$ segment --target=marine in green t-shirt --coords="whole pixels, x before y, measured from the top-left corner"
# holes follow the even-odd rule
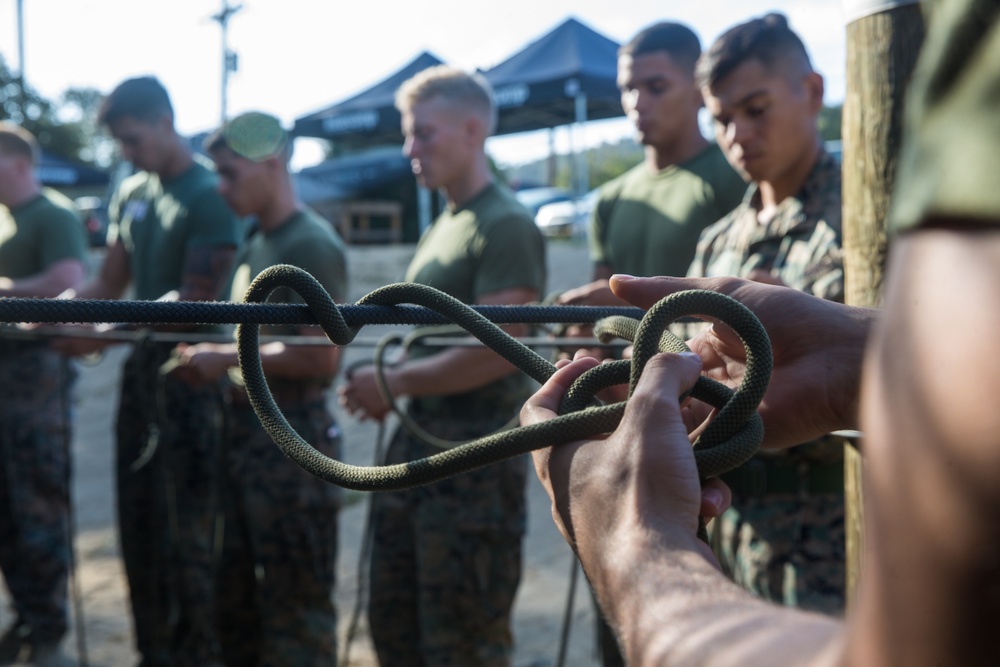
[[[645,161],[603,187],[591,221],[590,238],[591,260],[599,270],[638,276],[684,276],[693,257],[699,236],[704,229],[722,218],[740,203],[747,185],[731,166],[717,145],[713,143],[688,160],[654,172]]]
[[[68,629],[67,588],[72,552],[71,533],[70,455],[72,387],[75,376],[70,362],[43,341],[14,327],[0,327],[0,497],[0,568],[12,601],[13,621],[0,635],[0,664],[56,664],[60,658],[60,643]],[[70,199],[41,186],[35,171],[40,150],[34,135],[14,123],[0,122],[0,297],[51,298],[75,286],[85,277],[86,245],[83,226]]]
[[[225,380],[228,405],[221,503],[225,526],[216,591],[219,610],[218,636],[226,664],[312,665],[334,667],[336,663],[336,613],[332,602],[336,571],[339,489],[302,469],[275,445],[250,404],[239,369],[236,343],[201,343],[179,349],[180,373],[194,374],[199,381]],[[343,242],[330,224],[297,200],[288,170],[288,136],[275,116],[251,111],[235,117],[207,138],[205,147],[217,166],[222,197],[236,213],[256,219],[256,229],[239,253],[229,292],[233,301],[242,301],[251,282],[263,271],[277,264],[293,265],[311,274],[337,302],[347,294],[347,258]],[[284,338],[303,335],[322,337],[322,328],[314,326],[264,326],[261,333],[283,338],[262,343],[259,354],[272,396],[290,426],[315,449],[330,458],[340,458],[340,431],[329,408],[327,393],[339,366],[340,348],[330,344],[292,344]],[[269,295],[270,302],[295,303],[302,299],[284,287]]]
[[[521,572],[521,542],[526,523],[526,457],[516,457],[411,491],[379,493],[373,499],[373,529],[368,622],[380,665],[449,664],[482,667],[511,663],[513,650],[510,615]],[[519,304],[539,299],[545,284],[545,241],[530,215],[505,187],[493,182],[484,143],[494,127],[496,111],[490,88],[481,78],[444,66],[425,70],[404,84],[397,93],[407,156],[421,186],[445,191],[449,206],[423,235],[405,279],[429,285],[470,304]],[[497,430],[516,417],[526,395],[520,371],[488,348],[454,347],[415,350],[405,361],[386,370],[385,380],[392,395],[409,397],[407,416],[438,440],[433,441],[400,427],[394,434],[385,457],[388,463],[402,463],[441,452],[442,441],[465,441]],[[340,402],[351,414],[382,420],[389,408],[379,391],[371,368],[356,368],[340,389]],[[520,336],[527,328],[517,325],[505,329]]]
[[[220,661],[214,626],[214,495],[218,470],[205,462],[218,459],[222,402],[219,383],[191,384],[173,375],[161,375],[161,367],[172,354],[173,343],[141,338],[124,365],[116,426],[117,517],[140,663],[211,664]],[[153,77],[138,77],[122,82],[104,98],[98,115],[120,147],[122,155],[139,172],[120,183],[109,205],[109,243],[103,263],[94,277],[75,291],[78,299],[122,299],[129,293],[142,300],[165,298],[186,301],[214,301],[221,297],[243,234],[243,224],[219,196],[217,177],[195,157],[189,142],[176,131],[173,107],[164,86]],[[62,346],[68,353],[83,354],[114,343],[109,340],[78,339]],[[183,526],[183,530],[155,530],[166,525]],[[192,326],[185,329],[195,335],[201,328]]]
[[[465,303],[480,303],[481,297],[511,289],[528,289],[537,294],[544,293],[546,277],[545,247],[543,237],[528,212],[505,186],[492,183],[459,209],[442,213],[422,238],[407,270],[405,280],[433,287]],[[478,405],[479,409],[515,411],[529,394],[530,378],[519,372],[496,380],[488,385],[446,398],[422,399],[423,406],[439,405],[441,401],[458,401],[467,406]],[[425,357],[430,351],[417,349],[413,357]]]
[[[79,216],[71,200],[56,191],[46,188],[29,201],[10,208],[0,206],[0,276],[16,281],[43,273],[59,262],[70,261],[85,266],[87,261],[86,238]],[[30,296],[56,296],[38,293]],[[5,296],[17,296],[9,293]]]
[[[181,287],[184,281],[185,261],[191,249],[218,246],[237,247],[242,237],[242,225],[217,192],[218,177],[196,158],[189,167],[174,177],[165,178],[158,174],[144,171],[127,178],[119,187],[109,205],[109,247],[120,242],[128,257],[136,300],[153,300]]]
[[[680,23],[664,22],[647,27],[620,49],[618,60],[618,82],[626,115],[635,126],[637,140],[644,146],[644,161],[602,187],[591,219],[589,241],[593,270],[591,283],[569,290],[559,297],[558,303],[577,305],[626,305],[611,293],[608,280],[615,272],[638,276],[669,275],[684,276],[693,257],[699,233],[738,205],[747,186],[717,146],[703,136],[698,120],[703,98],[694,78],[694,67],[702,51],[699,39],[691,29]],[[589,327],[571,327],[568,334],[585,333]]]
[[[295,213],[277,229],[257,231],[245,244],[238,257],[229,293],[230,301],[241,302],[253,279],[265,269],[278,264],[290,264],[302,269],[315,278],[337,303],[346,300],[348,285],[346,250],[343,241],[329,222],[310,209],[303,208]],[[271,294],[267,301],[277,303],[304,303],[301,297],[289,288],[280,288]],[[292,333],[289,325],[262,325],[262,335],[278,335]]]

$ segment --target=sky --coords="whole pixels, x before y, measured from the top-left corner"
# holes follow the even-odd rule
[[[275,114],[290,128],[296,118],[342,100],[385,78],[425,49],[449,64],[469,70],[492,67],[572,16],[620,44],[654,21],[669,20],[685,23],[699,35],[704,48],[731,25],[770,11],[781,11],[803,39],[818,71],[826,78],[826,103],[842,103],[845,92],[845,17],[841,0],[699,0],[679,3],[660,0],[505,0],[483,3],[472,0],[229,0],[230,5],[243,5],[228,21],[228,47],[238,54],[238,71],[229,77],[228,113],[259,110]],[[188,135],[216,128],[221,118],[222,30],[211,17],[221,11],[224,0],[23,0],[24,70],[29,86],[54,101],[69,87],[93,87],[106,92],[128,77],[150,74],[158,76],[172,96],[178,130]],[[490,139],[487,150],[502,165],[516,164],[542,158],[550,151],[547,130]],[[557,129],[553,139],[556,152],[630,136],[630,125],[624,119],[592,122],[574,131],[568,127]],[[12,70],[18,71],[17,0],[0,0],[0,54]],[[317,142],[297,139],[293,167],[309,166],[322,158]]]

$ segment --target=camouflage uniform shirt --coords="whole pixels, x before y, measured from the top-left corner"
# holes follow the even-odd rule
[[[823,152],[799,194],[782,201],[772,218],[764,224],[757,219],[762,202],[757,185],[750,186],[741,205],[704,231],[698,243],[696,255],[687,275],[693,277],[747,276],[756,269],[767,271],[788,286],[828,300],[843,302],[843,254],[841,246],[841,166],[828,154]]]

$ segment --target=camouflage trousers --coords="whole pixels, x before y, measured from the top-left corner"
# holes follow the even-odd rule
[[[171,375],[160,374],[159,367],[168,359],[173,344],[141,342],[125,363],[117,421],[116,464],[118,519],[123,560],[127,576],[136,643],[143,665],[197,666],[218,664],[220,651],[213,624],[214,592],[214,546],[218,511],[223,403],[220,385],[213,384],[194,387]]]
[[[521,572],[521,543],[526,523],[525,488],[527,468],[526,457],[522,456],[419,488],[373,495],[373,539],[370,576],[369,626],[380,664],[384,667],[505,667],[510,665],[513,648],[510,615]],[[422,416],[411,412],[419,424],[438,437],[459,441],[484,435],[502,426],[510,416],[509,412],[478,419]],[[400,463],[442,451],[400,429],[393,437],[387,455],[387,463]]]
[[[272,666],[336,667],[336,614],[332,599],[335,577],[340,489],[306,472],[283,454],[264,430],[252,408],[234,390],[234,401],[227,420],[225,489],[224,496],[225,531],[217,585],[217,620],[225,664],[235,667]],[[310,444],[325,455],[340,458],[340,433],[321,396],[307,401],[289,402],[274,390],[275,399],[289,423]]]
[[[0,350],[0,568],[12,597],[19,624],[29,630],[32,641],[55,642],[62,638],[67,629],[67,584],[71,558],[70,529],[70,390],[75,373],[67,361],[46,347],[28,344],[17,348],[15,343],[7,342]]]
[[[833,615],[841,615],[844,609],[846,580],[845,559],[844,500],[843,493],[814,494],[803,498],[780,494],[744,497],[734,494],[732,507],[709,525],[710,543],[724,570],[735,582],[758,597],[780,604]]]

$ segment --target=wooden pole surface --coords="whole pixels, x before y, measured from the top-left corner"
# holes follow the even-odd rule
[[[886,221],[902,133],[903,99],[924,35],[923,18],[918,3],[902,4],[852,20],[847,27],[847,83],[843,114],[843,231],[845,262],[845,300],[849,305],[878,306],[882,303],[883,272],[887,250]],[[854,443],[845,443],[845,480],[847,559],[847,606],[853,606],[860,576],[863,548],[863,509],[862,456]]]

